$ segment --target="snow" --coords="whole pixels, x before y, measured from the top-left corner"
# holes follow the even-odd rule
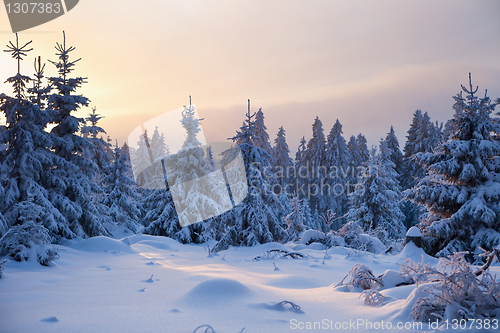
[[[339,323],[363,321],[364,325],[357,326],[356,332],[375,332],[366,327],[367,322],[413,323],[408,315],[421,289],[412,285],[393,287],[400,283],[399,264],[406,258],[436,264],[438,259],[430,257],[412,243],[408,243],[402,253],[396,255],[363,253],[353,257],[342,247],[329,248],[326,256],[324,246],[270,243],[249,247],[233,247],[209,256],[205,248],[207,244],[181,244],[170,238],[147,235],[130,235],[122,240],[103,237],[67,240],[60,245],[60,258],[48,267],[41,266],[36,261],[20,262],[10,261],[4,265],[4,273],[0,281],[0,319],[2,332],[87,332],[91,331],[118,332],[190,332],[202,325],[211,325],[217,333],[252,332],[279,332],[302,331],[294,326],[302,323],[306,326],[325,320]],[[384,288],[380,291],[385,297],[384,304],[375,307],[365,305],[358,291],[348,292],[334,287],[356,263],[368,266],[376,277],[383,274]],[[267,259],[256,261],[251,259],[273,249],[304,254],[305,259]],[[404,332],[431,332],[425,322],[422,330],[404,330]],[[500,266],[494,266],[491,273],[500,275]],[[295,308],[282,301],[292,302],[301,308]]]
[[[406,234],[406,236],[411,237],[422,237],[422,234],[418,227],[414,227],[416,226],[412,227],[411,227]]]

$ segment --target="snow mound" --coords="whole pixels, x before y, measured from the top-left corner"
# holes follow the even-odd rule
[[[410,228],[407,233],[406,236],[411,237],[422,237],[422,234],[418,227],[413,226],[413,227]]]
[[[385,252],[386,248],[386,247],[378,238],[370,236],[371,235],[365,234],[359,234],[358,237],[359,241],[363,244],[367,244],[367,250],[370,252],[377,254],[384,252]]]
[[[310,229],[303,232],[300,236],[300,243],[306,245],[307,245],[316,241],[318,241],[323,240],[326,236],[323,232],[316,230],[314,230]]]
[[[172,250],[172,247],[168,244],[164,242],[159,241],[147,240],[141,240],[134,244],[141,244],[150,246],[157,249],[170,250]]]
[[[184,300],[193,305],[205,306],[210,303],[220,301],[226,302],[248,296],[252,294],[251,290],[241,283],[231,279],[215,278],[217,279],[211,279],[200,283],[189,291],[184,297]]]
[[[423,256],[425,262],[432,264],[436,264],[439,260],[425,253],[422,248],[417,247],[411,240],[405,246],[402,252],[394,256],[394,259],[401,263],[402,263],[404,258],[408,258],[415,262],[421,262]]]
[[[87,239],[83,239],[65,240],[61,242],[61,246],[62,245],[69,247],[73,249],[88,252],[112,252],[135,253],[131,248],[120,240],[118,240],[102,236],[98,236]]]

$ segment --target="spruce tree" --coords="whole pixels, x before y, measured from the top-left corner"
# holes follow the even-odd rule
[[[283,127],[281,127],[278,132],[275,141],[275,146],[273,150],[274,171],[280,185],[280,192],[287,190],[286,188],[290,181],[289,176],[293,176],[291,171],[293,167],[293,162],[289,155],[289,150],[288,145],[286,142],[286,136],[285,131]]]
[[[290,203],[292,210],[288,215],[284,217],[284,221],[288,227],[287,230],[290,240],[294,241],[298,239],[301,233],[306,230],[305,224],[305,217],[303,213],[300,200],[295,195],[290,201]]]
[[[307,145],[307,153],[306,160],[309,165],[308,173],[309,185],[312,185],[316,189],[310,193],[313,194],[308,199],[310,200],[311,208],[320,209],[324,207],[320,207],[322,196],[320,195],[323,188],[321,184],[325,184],[327,173],[325,156],[326,148],[326,142],[323,130],[323,126],[319,117],[316,117],[315,121],[312,126],[313,134]],[[307,194],[309,197],[309,192]]]
[[[420,224],[426,237],[427,250],[430,254],[438,256],[448,256],[455,252],[464,251],[475,252],[478,248],[491,249],[500,243],[500,208],[498,199],[500,195],[500,163],[498,159],[500,155],[500,146],[495,135],[500,132],[499,119],[491,117],[496,105],[500,102],[500,98],[493,102],[485,95],[482,99],[476,95],[478,88],[473,89],[469,73],[469,89],[462,87],[467,96],[463,97],[461,92],[454,97],[455,103],[453,107],[455,113],[451,123],[454,132],[449,140],[439,145],[434,152],[419,153],[414,157],[430,173],[413,188],[407,192],[410,199],[417,203],[425,205],[430,215]]]
[[[349,157],[349,180],[351,185],[357,184],[357,175],[359,171],[363,167],[362,163],[364,162],[361,157],[361,153],[355,137],[356,136],[352,135],[347,145],[347,149]],[[349,190],[353,189],[351,187]]]
[[[380,152],[378,155],[373,151],[367,165],[366,170],[356,186],[356,190],[350,194],[351,203],[351,207],[348,214],[349,223],[359,226],[364,232],[374,232],[377,237],[383,242],[387,244],[404,236],[405,230],[402,221],[404,217],[399,207],[399,202],[402,196],[400,191],[396,173],[394,170],[394,164],[390,157],[391,151],[387,146],[387,142],[382,140],[380,146]]]
[[[249,105],[244,124],[233,138],[233,142],[238,143],[246,169],[246,176],[248,183],[248,194],[244,200],[232,209],[212,219],[208,228],[216,233],[220,239],[214,249],[216,251],[224,250],[231,246],[247,246],[276,241],[286,241],[287,234],[278,216],[283,213],[283,208],[278,197],[270,188],[270,184],[277,183],[271,171],[271,156],[263,149],[254,145],[256,138],[254,133],[255,123]]]
[[[356,140],[357,144],[359,148],[361,159],[362,162],[366,162],[369,160],[370,156],[370,152],[367,145],[367,141],[365,137],[365,136],[360,133],[357,137]]]
[[[385,139],[387,146],[390,152],[390,158],[395,165],[394,171],[395,170],[397,174],[398,172],[398,177],[401,175],[403,163],[403,155],[400,149],[398,140],[395,134],[395,132],[393,126],[391,125],[390,131],[387,135]]]
[[[92,202],[91,193],[97,191],[89,179],[97,170],[97,165],[82,153],[87,149],[92,149],[92,144],[87,138],[81,137],[77,134],[84,120],[73,115],[77,110],[84,106],[88,106],[88,98],[76,94],[76,90],[87,80],[82,77],[71,78],[70,76],[76,63],[81,59],[70,61],[70,53],[76,49],[71,46],[67,47],[65,35],[63,31],[63,44],[56,43],[56,54],[59,58],[58,62],[51,61],[57,68],[58,76],[47,78],[56,91],[48,96],[48,108],[53,114],[52,121],[55,125],[50,134],[53,149],[58,158],[57,167],[51,170],[53,180],[50,197],[54,204],[71,224],[72,231],[81,237],[104,235],[108,235],[107,230],[102,226],[100,214]]]
[[[59,180],[51,175],[54,169],[60,162],[52,150],[52,143],[49,134],[44,130],[51,119],[51,114],[41,109],[42,102],[26,96],[26,86],[31,79],[21,74],[21,60],[33,49],[28,49],[29,42],[20,47],[16,33],[16,43],[9,43],[7,52],[11,53],[13,58],[17,60],[17,74],[5,81],[13,85],[14,98],[0,93],[0,111],[5,116],[6,126],[0,126],[0,143],[3,147],[0,151],[0,231],[2,237],[0,241],[0,256],[8,255],[17,260],[26,260],[32,254],[36,255],[35,259],[45,266],[50,261],[57,258],[57,251],[48,244],[56,242],[62,237],[70,238],[75,236],[74,230],[67,219],[61,214],[58,207],[54,204],[52,188]],[[37,80],[42,78],[40,67],[35,66]]]
[[[324,199],[329,199],[329,205],[326,205],[338,216],[342,216],[347,212],[348,204],[348,200],[347,196],[349,183],[349,178],[345,175],[349,175],[349,156],[346,142],[343,136],[342,125],[337,118],[327,138],[327,142],[325,154],[325,164],[328,168],[328,178],[327,182],[330,186],[329,193],[322,193]],[[321,212],[326,214],[327,206],[325,209]]]
[[[99,175],[104,178],[106,168],[112,163],[112,155],[109,153],[111,148],[107,142],[101,137],[96,137],[100,134],[106,134],[105,130],[98,125],[98,122],[104,117],[97,113],[95,107],[93,107],[92,112],[85,119],[85,125],[82,126],[81,131],[82,135],[91,142],[92,146],[86,149],[84,153],[85,157],[95,162],[97,166]]]
[[[134,232],[138,232],[138,223],[142,214],[140,204],[140,197],[135,182],[132,177],[132,173],[128,148],[126,144],[120,149],[116,143],[114,161],[115,162],[107,167],[107,175],[103,182],[108,185],[106,191],[107,194],[103,202],[104,205],[108,207],[107,214],[112,217],[114,222],[125,227]]]
[[[267,132],[267,128],[264,123],[264,115],[260,107],[256,114],[255,121],[254,137],[255,137],[253,144],[258,147],[262,148],[265,151],[272,157],[273,155],[273,149],[271,148],[269,136]]]

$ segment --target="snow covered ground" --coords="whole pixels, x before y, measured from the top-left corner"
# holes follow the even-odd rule
[[[217,333],[278,332],[430,332],[436,331],[425,322],[419,330],[409,315],[412,304],[406,297],[416,288],[412,285],[382,290],[388,301],[379,307],[366,306],[359,292],[346,292],[344,287],[333,288],[356,263],[363,263],[372,269],[376,276],[389,269],[398,271],[404,257],[421,260],[421,249],[407,248],[399,255],[373,254],[352,255],[352,250],[337,247],[329,249],[326,260],[323,244],[306,245],[270,243],[253,247],[231,248],[216,255],[209,255],[204,245],[183,245],[169,238],[145,235],[133,235],[120,240],[102,237],[65,241],[60,247],[61,258],[50,267],[44,267],[35,262],[10,262],[5,265],[4,275],[0,280],[0,332],[192,332],[200,325],[209,324]],[[263,258],[258,261],[252,259],[271,249],[301,252],[306,259],[283,259]],[[300,306],[300,310],[292,308],[289,304],[279,305],[284,299]],[[494,266],[490,270],[500,276],[500,266]],[[426,255],[425,261],[434,264],[438,261]],[[206,331],[199,328],[198,333]]]

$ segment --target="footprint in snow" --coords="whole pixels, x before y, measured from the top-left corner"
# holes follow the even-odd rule
[[[143,288],[141,289],[136,291],[141,292],[145,292],[145,288]]]

